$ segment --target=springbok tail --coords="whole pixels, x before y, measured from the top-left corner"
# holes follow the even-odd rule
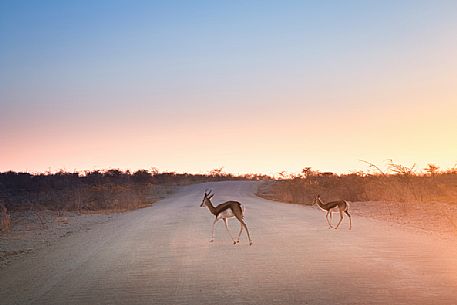
[[[244,205],[240,204],[240,207],[244,218],[244,214],[246,210],[246,207]]]

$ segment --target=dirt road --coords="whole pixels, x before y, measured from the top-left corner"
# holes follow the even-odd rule
[[[349,232],[347,221],[339,231],[327,229],[322,211],[314,208],[276,203],[258,198],[254,195],[256,182],[222,182],[188,186],[169,198],[161,201],[151,207],[127,213],[107,223],[94,226],[90,231],[72,234],[54,245],[14,262],[0,271],[0,304],[457,304],[457,244],[455,238],[443,239],[369,219],[353,217],[353,230]],[[212,217],[206,208],[200,208],[203,190],[210,186],[215,192],[214,203],[230,199],[239,200],[247,206],[246,219],[254,244],[250,247],[244,234],[239,245],[232,245],[221,221],[217,226],[215,243],[209,243]],[[233,218],[229,223],[233,233],[238,231],[239,225]]]

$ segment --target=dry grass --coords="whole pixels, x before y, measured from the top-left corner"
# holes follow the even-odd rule
[[[387,201],[366,201],[364,202],[350,202],[350,208],[353,215],[362,216],[384,221],[400,224],[415,229],[419,229],[423,231],[436,232],[442,234],[457,235],[457,204],[452,204],[435,202],[425,203],[407,203]]]
[[[320,194],[325,202],[342,199],[351,201],[351,210],[355,215],[364,216],[385,221],[393,222],[415,228],[442,233],[457,234],[457,173],[437,173],[433,175],[404,175],[400,174],[364,175],[355,174],[338,176],[329,174],[324,175],[318,174],[294,178],[267,182],[259,187],[257,195],[264,198],[288,203],[305,204],[310,205],[317,194]]]
[[[269,182],[259,189],[259,196],[266,198],[290,203],[311,204],[315,196],[319,194],[328,201],[342,199],[353,201],[390,201],[401,202],[406,204],[411,203],[441,202],[457,204],[457,174],[447,174],[437,175],[433,177],[421,175],[375,175],[367,176],[353,174],[349,175],[317,175],[305,177],[295,177],[291,179]]]
[[[228,173],[224,173],[221,168],[213,170],[207,174],[195,174],[168,172],[160,173],[156,170],[140,170],[133,172],[114,169],[102,171],[70,172],[61,171],[56,173],[48,173],[36,174],[16,172],[11,172],[0,173],[0,201],[4,202],[3,208],[0,212],[1,220],[1,230],[5,231],[11,228],[10,215],[5,211],[33,211],[36,215],[36,219],[43,228],[47,223],[41,218],[42,211],[51,210],[61,214],[65,211],[75,211],[80,214],[87,213],[102,213],[107,214],[115,212],[121,212],[146,207],[171,193],[177,186],[195,183],[212,181],[249,179],[256,180],[264,178],[266,176],[254,174],[242,176],[234,176]]]
[[[0,227],[1,231],[3,232],[7,232],[10,230],[11,226],[11,220],[6,207],[4,204],[0,203],[1,222]]]

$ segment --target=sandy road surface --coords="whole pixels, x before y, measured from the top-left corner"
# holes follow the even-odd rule
[[[94,226],[92,230],[72,235],[52,246],[25,257],[0,270],[0,304],[457,304],[457,243],[450,239],[441,239],[364,218],[354,218],[354,228],[349,232],[346,221],[340,231],[328,230],[322,212],[313,208],[276,203],[258,198],[253,194],[257,184],[250,182],[222,182],[186,187],[171,197],[150,207],[125,214],[108,223]],[[239,245],[232,245],[222,223],[218,223],[215,243],[209,243],[212,218],[207,209],[199,208],[203,190],[210,185],[215,192],[215,203],[230,199],[241,200],[247,207],[246,220],[255,244],[250,247],[244,234]],[[240,228],[233,218],[230,223],[233,234]]]

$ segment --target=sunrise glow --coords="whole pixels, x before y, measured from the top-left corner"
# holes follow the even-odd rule
[[[221,167],[227,172],[240,173],[257,172],[273,174],[283,170],[297,172],[307,165],[324,171],[347,172],[368,168],[360,159],[383,165],[387,158],[422,168],[429,162],[444,168],[454,167],[457,162],[457,2],[453,1],[328,1],[324,2],[288,1],[163,2],[147,1],[66,2],[38,1],[33,3],[11,2],[0,5],[0,171],[16,171],[77,170],[110,168],[135,169],[156,167],[161,170],[198,173]]]

